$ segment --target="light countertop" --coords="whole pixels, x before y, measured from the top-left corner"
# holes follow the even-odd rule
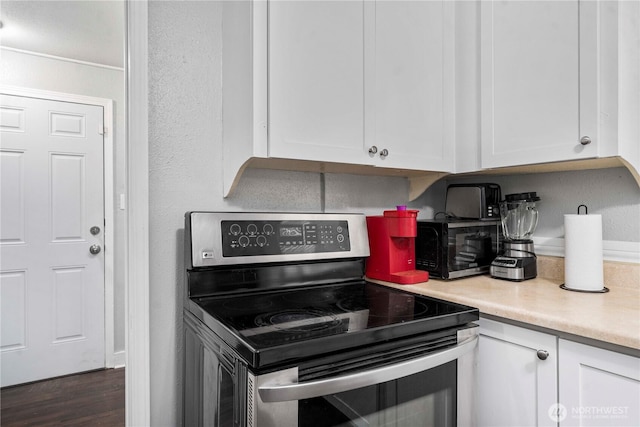
[[[640,350],[640,287],[630,286],[616,286],[605,281],[605,285],[611,290],[606,293],[586,293],[563,290],[558,286],[564,282],[557,279],[538,278],[521,282],[513,282],[491,278],[486,275],[447,281],[434,279],[413,285],[402,285],[368,279],[373,282],[420,294],[460,303],[478,308],[482,314],[492,315],[549,329]]]

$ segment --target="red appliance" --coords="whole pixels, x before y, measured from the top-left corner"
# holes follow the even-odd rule
[[[412,284],[427,281],[429,277],[428,272],[415,269],[415,238],[417,234],[417,210],[408,210],[400,205],[397,210],[384,211],[383,216],[370,216],[366,217],[370,250],[370,255],[366,265],[366,277],[401,284]]]

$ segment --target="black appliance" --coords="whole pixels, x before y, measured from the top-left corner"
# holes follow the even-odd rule
[[[477,343],[478,309],[367,282],[363,278],[365,260],[369,253],[365,216],[356,214],[288,214],[187,212],[185,234],[187,278],[184,309],[184,425],[263,426],[414,425],[418,423],[446,426],[471,423],[473,415],[474,371]]]
[[[446,214],[450,217],[458,219],[500,219],[499,204],[501,200],[501,189],[499,185],[494,183],[477,183],[473,184],[454,184],[448,185],[446,194],[445,205]]]
[[[490,272],[492,277],[506,280],[519,281],[534,279],[537,275],[537,257],[534,251],[534,243],[531,237],[538,223],[538,211],[537,204],[540,200],[536,192],[506,194],[505,200],[500,202],[501,221],[504,238],[503,249],[491,264]]]
[[[501,235],[500,230],[500,220],[481,220],[438,219],[434,220],[418,220],[417,224],[418,228],[416,242],[416,268],[428,271],[431,278],[452,279],[488,273],[492,262],[499,252]]]

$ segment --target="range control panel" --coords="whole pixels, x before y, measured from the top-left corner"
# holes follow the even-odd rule
[[[185,244],[186,254],[185,263],[188,269],[243,265],[250,264],[303,262],[366,257],[370,254],[365,214],[352,213],[281,213],[247,212],[220,212],[190,211],[185,214]]]
[[[223,257],[318,253],[350,251],[350,243],[348,222],[339,220],[274,221],[270,220],[260,221],[255,220],[251,221],[237,220],[223,221],[221,223],[222,245],[222,253]]]

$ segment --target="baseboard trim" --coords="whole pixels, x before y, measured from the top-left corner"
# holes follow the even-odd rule
[[[640,263],[640,242],[606,241],[603,241],[603,259],[606,261],[611,261],[635,263]],[[541,255],[564,257],[565,253],[564,249],[564,238],[533,237],[536,254]]]
[[[125,359],[126,354],[124,350],[118,352],[114,352],[113,356],[114,368],[121,368],[125,367],[125,363],[126,357]]]

